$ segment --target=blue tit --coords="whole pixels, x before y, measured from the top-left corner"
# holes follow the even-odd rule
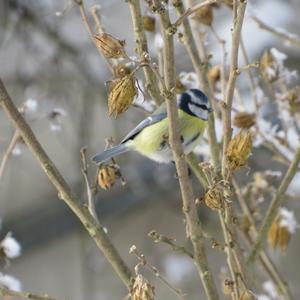
[[[133,150],[159,163],[169,163],[173,161],[173,156],[168,141],[168,120],[167,116],[166,105],[162,104],[155,112],[140,123],[116,146],[95,155],[92,159],[96,164],[100,164],[120,154]],[[207,97],[204,93],[197,89],[190,89],[178,96],[177,103],[179,119],[179,124],[181,132],[181,140],[183,148],[185,154],[189,154],[201,140],[204,131],[207,124],[208,117],[211,110]]]

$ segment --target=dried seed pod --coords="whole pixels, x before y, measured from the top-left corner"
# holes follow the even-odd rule
[[[206,5],[198,9],[197,10],[194,14],[193,17],[193,19],[199,22],[208,26],[212,26],[211,25],[213,21],[213,9],[211,5]]]
[[[246,290],[240,295],[239,300],[255,300],[257,299],[254,294],[250,291],[248,290]]]
[[[229,279],[225,279],[223,282],[222,286],[224,295],[229,297],[230,296],[232,295],[234,288],[234,281],[233,281]]]
[[[230,169],[233,171],[238,169],[245,165],[251,153],[252,147],[252,139],[251,135],[249,131],[246,132],[240,131],[229,143],[226,153],[227,157],[227,161]]]
[[[125,41],[122,41],[117,39],[111,35],[106,33],[101,33],[103,34],[96,34],[94,37],[96,44],[97,48],[101,51],[106,58],[119,58],[126,57],[126,53],[124,48],[125,44]]]
[[[132,300],[154,300],[154,294],[155,296],[154,290],[154,286],[153,286],[149,283],[147,281],[141,274],[137,274],[136,278],[134,279],[134,283],[131,289],[130,293]]]
[[[120,114],[126,111],[132,103],[137,93],[136,87],[135,84],[135,79],[132,75],[128,75],[116,81],[116,83],[111,89],[109,93],[108,102],[109,111],[108,113],[110,117],[114,113],[116,117]]]
[[[216,83],[220,80],[221,73],[220,66],[216,65],[209,69],[208,74],[208,78],[212,86],[215,87]]]
[[[222,192],[218,186],[215,186],[213,187],[207,191],[204,197],[204,201],[207,206],[212,209],[221,209],[222,207]]]
[[[125,76],[130,74],[131,73],[131,69],[127,66],[123,64],[119,64],[114,67],[114,75],[119,78],[121,78]]]
[[[114,185],[116,181],[120,176],[120,172],[118,167],[114,164],[110,164],[106,165],[102,165],[99,170],[98,175],[98,183],[101,188],[107,190],[109,189]]]
[[[300,87],[298,86],[292,89],[287,93],[286,100],[288,101],[289,107],[289,111],[291,115],[293,115],[298,112],[300,111]]]
[[[281,217],[277,217],[273,223],[272,224],[270,229],[268,233],[268,244],[269,244],[271,248],[275,249],[276,248],[280,248],[283,253],[286,249],[289,243],[291,235],[287,227],[281,225]]]
[[[143,22],[145,30],[149,31],[150,32],[155,32],[155,18],[151,16],[146,15],[144,16],[143,17]]]
[[[270,52],[270,50],[268,50],[264,52],[260,60],[260,67],[261,71],[265,78],[269,80],[271,82],[277,79],[278,75],[278,71],[276,65],[276,63],[273,57]]]
[[[280,52],[274,48],[265,51],[262,56],[260,60],[260,68],[261,72],[265,79],[269,81],[269,82],[273,82],[277,80],[284,69],[284,63],[283,63],[286,58],[285,54]]]
[[[248,129],[254,125],[255,125],[256,119],[255,114],[253,114],[246,112],[240,112],[236,114],[233,122],[236,127],[241,128]]]

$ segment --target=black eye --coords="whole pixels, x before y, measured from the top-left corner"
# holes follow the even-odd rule
[[[196,105],[204,110],[209,110],[207,106],[202,104],[196,104]]]

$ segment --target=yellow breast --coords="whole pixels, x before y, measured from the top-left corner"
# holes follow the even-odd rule
[[[168,145],[168,118],[161,121],[143,129],[132,141],[132,145],[135,150],[148,157],[154,160],[162,162],[168,162],[172,160],[172,155],[170,149]],[[184,150],[186,154],[191,152],[194,148],[200,141],[207,122],[202,120],[198,118],[187,114],[181,110],[179,110],[179,123],[181,134]]]

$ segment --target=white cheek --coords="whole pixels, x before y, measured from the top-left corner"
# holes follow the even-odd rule
[[[207,120],[208,118],[208,113],[207,111],[202,109],[202,108],[196,106],[196,105],[189,103],[188,104],[189,109],[195,114],[195,115],[204,120]]]

